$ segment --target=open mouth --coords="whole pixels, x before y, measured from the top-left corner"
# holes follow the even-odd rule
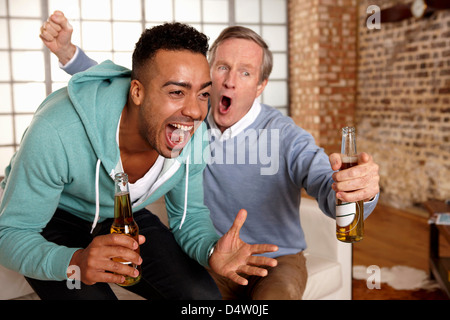
[[[232,99],[231,98],[226,96],[222,96],[220,103],[220,109],[219,107],[220,113],[224,114],[228,112],[230,108],[232,101]]]
[[[191,137],[191,133],[194,127],[193,125],[184,125],[176,123],[172,123],[166,126],[166,138],[169,146],[173,149],[182,149],[187,143]]]

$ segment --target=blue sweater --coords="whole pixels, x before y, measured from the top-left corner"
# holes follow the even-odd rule
[[[235,137],[222,142],[211,137],[211,160],[204,172],[205,204],[211,209],[211,217],[216,228],[221,235],[226,232],[232,224],[237,212],[244,207],[248,212],[247,220],[240,231],[241,238],[248,243],[272,243],[279,246],[279,251],[265,255],[273,257],[295,253],[304,250],[307,246],[299,218],[299,209],[302,187],[310,195],[317,199],[321,210],[328,216],[335,218],[335,192],[331,189],[333,172],[327,155],[316,145],[312,136],[307,132],[296,125],[291,118],[284,116],[277,110],[263,104],[261,110],[253,123]],[[377,199],[365,204],[365,218],[374,210]]]

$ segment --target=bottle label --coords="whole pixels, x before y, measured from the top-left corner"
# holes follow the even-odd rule
[[[336,222],[339,227],[345,227],[351,224],[353,221],[355,217],[356,213],[356,203],[343,203],[341,204],[336,206]]]

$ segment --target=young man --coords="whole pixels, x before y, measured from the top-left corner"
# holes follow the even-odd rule
[[[341,157],[337,154],[327,155],[315,143],[311,135],[297,126],[292,120],[271,107],[259,103],[256,99],[264,90],[272,69],[272,55],[263,39],[250,29],[239,27],[229,27],[222,32],[211,48],[209,58],[212,79],[211,108],[207,121],[210,133],[211,160],[204,172],[205,203],[210,208],[213,224],[222,235],[233,222],[233,212],[238,208],[247,208],[249,223],[242,227],[241,235],[248,243],[276,243],[280,251],[266,255],[277,259],[278,266],[269,270],[268,277],[248,277],[249,285],[245,287],[239,286],[219,275],[212,273],[225,299],[245,298],[260,299],[301,299],[307,280],[305,261],[302,251],[307,247],[299,220],[300,189],[304,189],[317,200],[323,213],[335,218],[335,195],[346,201],[368,200],[365,204],[365,218],[372,212],[377,203],[379,188],[378,166],[374,163],[370,155],[361,152],[358,167],[340,172],[333,172],[341,167]],[[46,25],[48,30],[41,30],[41,37],[49,48],[56,53],[67,72],[76,72],[96,64],[70,42],[70,31],[65,26],[64,18],[52,15]]]
[[[242,284],[247,281],[238,274],[264,275],[268,272],[257,265],[276,265],[276,260],[252,255],[278,249],[271,245],[247,245],[238,237],[247,212],[240,211],[229,233],[220,238],[215,231],[203,201],[203,172],[205,164],[189,163],[197,149],[203,150],[201,137],[205,129],[203,121],[206,116],[211,83],[206,53],[208,48],[207,37],[189,26],[175,23],[155,27],[144,31],[133,54],[133,67],[131,71],[107,61],[73,77],[68,86],[50,95],[38,109],[21,143],[20,149],[13,158],[1,186],[4,190],[0,206],[0,263],[8,268],[21,272],[42,299],[115,299],[108,283],[122,283],[125,275],[136,276],[136,269],[112,260],[115,256],[142,266],[142,281],[128,289],[150,299],[219,299],[220,295],[215,284],[202,266],[208,266],[213,270]],[[109,233],[114,211],[114,174],[123,171],[129,175],[134,215],[140,229],[140,257],[134,250],[139,245],[131,237]],[[164,195],[172,232],[144,207]],[[84,283],[80,290],[68,287],[65,281],[74,265],[79,268],[78,278]]]

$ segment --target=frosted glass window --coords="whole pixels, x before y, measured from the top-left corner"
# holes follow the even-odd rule
[[[22,113],[27,113],[25,112],[33,113],[45,98],[46,96],[45,87],[45,83],[21,83],[13,85],[13,91],[15,107],[15,112]]]
[[[6,16],[7,14],[6,5],[6,1],[8,0],[0,0],[0,15],[2,16]]]
[[[0,83],[0,98],[1,96],[0,103],[0,113],[9,113],[12,111],[11,96],[11,88],[10,84],[6,84]]]
[[[7,49],[9,45],[8,42],[8,31],[7,20],[5,19],[0,19],[0,49]]]
[[[285,26],[263,26],[262,29],[262,35],[265,40],[268,44],[270,49],[273,51],[286,51],[287,49],[287,30]]]
[[[201,21],[201,17],[200,0],[175,0],[175,20],[182,22],[197,22]]]
[[[125,51],[134,51],[135,44],[138,40],[142,32],[142,27],[140,23],[118,22],[113,23],[113,36],[114,50]]]
[[[224,29],[229,26],[227,25],[209,25],[207,24],[203,26],[203,32],[209,37],[209,41],[210,47],[212,44],[220,34],[221,33],[223,29]]]
[[[9,54],[6,52],[0,52],[0,81],[9,81],[10,79],[10,73]]]
[[[42,25],[40,20],[10,19],[10,28],[14,33],[10,40],[13,49],[42,49],[42,42],[38,35],[39,35],[41,25]]]
[[[113,61],[117,64],[125,67],[131,70],[132,64],[132,52],[115,52],[113,55]],[[136,38],[136,43],[138,39],[139,38]]]
[[[82,45],[83,49],[88,50],[108,50],[108,51],[112,49],[112,45],[111,24],[108,22],[82,22]]]
[[[12,63],[13,79],[16,81],[44,81],[45,79],[44,59],[42,51],[24,51],[22,52],[12,52]]]
[[[14,148],[12,147],[0,147],[0,176],[4,176],[4,172],[5,168],[9,165],[10,160],[12,157],[14,153]]]
[[[16,139],[15,143],[18,144],[21,142],[23,135],[25,131],[29,126],[33,117],[33,115],[16,115],[15,118],[15,131]]]
[[[111,4],[110,0],[81,0],[81,14],[84,19],[105,20],[111,20]]]
[[[69,0],[48,0],[48,6],[49,10],[48,15],[52,14],[55,10],[58,10],[63,12],[65,16],[69,19],[69,21],[72,19],[79,19],[80,17],[80,10],[79,1]]]
[[[1,130],[0,139],[0,145],[12,145],[13,143],[13,126],[12,128],[13,121],[13,117],[9,115],[0,115],[0,126]]]
[[[262,0],[262,19],[264,23],[286,23],[287,19],[286,18],[286,13],[287,15],[285,4],[285,0]]]
[[[273,81],[269,81],[263,93],[263,97],[262,102],[269,105],[274,107],[281,106],[287,106],[288,104],[287,98],[288,96],[287,86],[286,82],[282,81],[275,81],[271,80]]]
[[[141,20],[141,0],[113,0],[113,19],[118,20],[137,20],[137,21]]]
[[[9,7],[9,12],[11,16],[16,17],[40,17],[41,15],[41,5],[40,1],[20,0],[10,0],[8,1]]]
[[[203,5],[203,21],[205,22],[224,23],[228,22],[229,16],[228,10],[229,4],[227,0],[204,0]]]
[[[172,1],[150,0],[145,0],[145,16],[147,21],[154,21],[167,22],[173,20],[173,8]]]
[[[278,54],[279,53],[274,53],[273,56],[273,63],[274,61],[272,72],[270,76],[270,79],[286,79],[287,77],[287,63],[288,63],[287,59],[287,55],[286,53],[282,53]]]
[[[258,23],[260,20],[260,11],[259,0],[235,0],[235,12],[236,22],[241,24],[244,23]]]

